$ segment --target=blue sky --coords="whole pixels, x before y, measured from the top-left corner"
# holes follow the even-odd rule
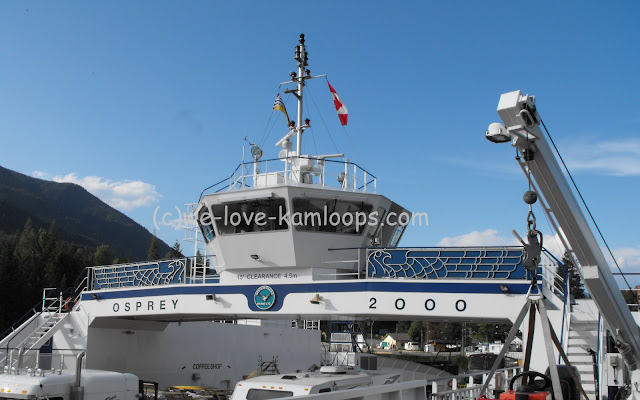
[[[335,147],[379,177],[379,191],[411,210],[429,213],[429,226],[409,229],[402,244],[410,246],[432,246],[440,244],[511,244],[511,228],[524,233],[527,209],[521,198],[528,185],[513,158],[513,148],[491,144],[483,138],[487,124],[499,120],[495,110],[501,93],[518,89],[536,96],[538,109],[561,150],[611,247],[627,271],[640,271],[638,187],[640,176],[640,109],[636,97],[640,90],[640,2],[615,2],[424,2],[302,2],[192,1],[30,2],[2,1],[0,8],[0,165],[35,177],[79,183],[171,244],[185,234],[162,224],[156,230],[152,216],[157,207],[160,215],[197,200],[203,188],[228,176],[241,160],[243,137],[262,143],[267,158],[278,155],[274,144],[285,132],[281,117],[270,111],[279,85],[295,67],[292,53],[300,33],[306,34],[312,74],[326,73],[350,111],[348,129],[341,129],[324,81],[311,82],[308,114],[314,127],[305,140],[305,153],[334,153]],[[539,227],[548,235],[552,231],[539,215]],[[283,93],[284,102],[293,109],[293,100]]]

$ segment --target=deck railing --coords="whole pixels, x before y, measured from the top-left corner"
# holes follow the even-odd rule
[[[504,247],[432,248],[378,248],[366,249],[365,257],[367,278],[406,278],[429,279],[462,278],[491,279],[530,279],[524,267],[524,249],[520,247]]]
[[[95,290],[124,287],[135,287],[180,284],[213,283],[219,282],[219,275],[215,272],[211,257],[197,256],[172,259],[93,267],[88,268],[87,280],[89,284],[89,290]]]
[[[75,366],[77,355],[85,349],[69,348],[51,348],[48,352],[41,349],[23,349],[23,353],[19,361],[16,356],[22,348],[6,348],[0,349],[0,356],[4,356],[0,367],[0,372],[5,374],[9,373],[17,375],[22,374],[29,373],[29,369],[33,371],[40,369],[53,372],[55,370],[61,371]]]
[[[332,187],[350,191],[375,193],[377,189],[377,178],[366,170],[353,162],[301,156],[278,159],[270,159],[243,163],[238,166],[230,176],[204,189],[200,197],[200,201],[205,194],[252,188],[268,187],[286,184],[306,184],[321,187]]]
[[[393,278],[410,279],[467,279],[530,280],[530,273],[523,268],[524,250],[520,247],[496,247],[466,248],[360,248],[334,249],[330,250],[345,252],[345,260],[329,262],[343,268],[352,266],[353,272],[326,273],[318,276],[333,280]],[[125,287],[142,287],[181,284],[210,284],[219,283],[219,276],[215,269],[213,256],[197,256],[155,261],[91,267],[87,268],[87,274],[81,285],[89,290],[98,290]],[[563,279],[555,273],[553,260],[546,260],[540,265],[538,275],[540,283],[546,293],[553,293],[561,298],[563,293],[557,282]]]

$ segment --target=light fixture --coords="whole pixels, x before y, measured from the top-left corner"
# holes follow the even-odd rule
[[[259,160],[262,157],[263,153],[262,149],[258,146],[257,145],[253,145],[253,147],[251,147],[251,153],[255,161]]]
[[[510,292],[509,287],[507,285],[503,284],[502,283],[499,287],[502,293],[505,294],[509,294]]]
[[[489,125],[488,129],[485,133],[486,139],[494,143],[504,143],[510,141],[511,137],[507,129],[502,124],[498,123],[493,123]]]
[[[217,303],[218,299],[216,295],[217,294],[207,294],[206,296],[206,300],[212,300]]]
[[[322,297],[318,294],[315,294],[315,295],[310,301],[311,304],[318,304],[322,301]]]
[[[260,255],[255,254],[251,254],[251,258],[256,261],[261,261],[260,257],[258,256]]]

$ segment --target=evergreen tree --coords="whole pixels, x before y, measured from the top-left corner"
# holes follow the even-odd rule
[[[425,324],[425,334],[429,339],[429,341],[437,341],[441,342],[454,343],[460,341],[461,337],[462,323],[434,322],[430,322]]]
[[[108,245],[102,245],[98,246],[94,255],[94,265],[108,265],[110,264],[112,259],[111,257],[110,250]]]
[[[506,338],[513,324],[479,323],[481,324],[467,324],[467,328],[470,332],[474,332],[476,336],[477,342],[485,342],[504,341]]]
[[[48,230],[40,229],[36,232],[31,221],[27,220],[23,229],[15,234],[9,236],[0,234],[0,298],[0,332],[10,326],[27,310],[35,304],[42,302],[42,287],[56,287],[64,290],[71,285],[77,286],[79,281],[74,282],[84,271],[85,266],[93,265],[95,253],[91,249],[59,240],[55,223],[50,226]],[[107,246],[100,251],[109,250]]]
[[[41,228],[38,235],[38,241],[43,257],[43,261],[44,285],[47,287],[60,287],[64,289],[65,288],[58,285],[60,284],[61,254],[62,250],[58,238],[58,233],[56,224],[54,220],[47,231]]]
[[[411,325],[411,321],[398,321],[396,325],[396,332],[399,333],[407,333]]]
[[[39,296],[38,293],[42,287],[42,283],[40,271],[42,258],[35,231],[31,219],[28,219],[19,237],[14,250],[14,255],[16,259],[16,282],[22,282],[21,295],[28,305],[36,302]]]
[[[582,299],[588,297],[585,292],[585,288],[577,269],[570,257],[566,253],[562,260],[562,265],[557,265],[556,273],[560,276],[564,278],[566,273],[567,278],[568,276],[570,294],[576,299]],[[564,291],[564,285],[557,277],[554,283],[557,288]]]
[[[150,247],[149,247],[147,255],[147,259],[148,261],[157,260],[160,258],[158,247],[158,240],[157,238],[154,234],[151,239]]]
[[[184,257],[181,246],[177,239],[176,240],[171,250],[171,258],[179,258]]]
[[[422,322],[420,321],[413,321],[410,326],[408,330],[408,334],[412,341],[416,342],[420,342],[422,330]]]
[[[19,286],[13,283],[17,281],[15,278],[15,272],[17,263],[13,253],[17,242],[15,234],[3,240],[0,244],[0,293],[3,293],[0,297],[0,326],[2,330],[11,323],[13,322],[11,310],[15,310],[18,305],[17,289],[19,291]]]

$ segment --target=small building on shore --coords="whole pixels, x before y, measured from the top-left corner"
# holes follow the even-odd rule
[[[386,349],[400,349],[404,348],[404,344],[411,341],[410,337],[409,337],[408,333],[389,333],[383,338],[379,348]]]

